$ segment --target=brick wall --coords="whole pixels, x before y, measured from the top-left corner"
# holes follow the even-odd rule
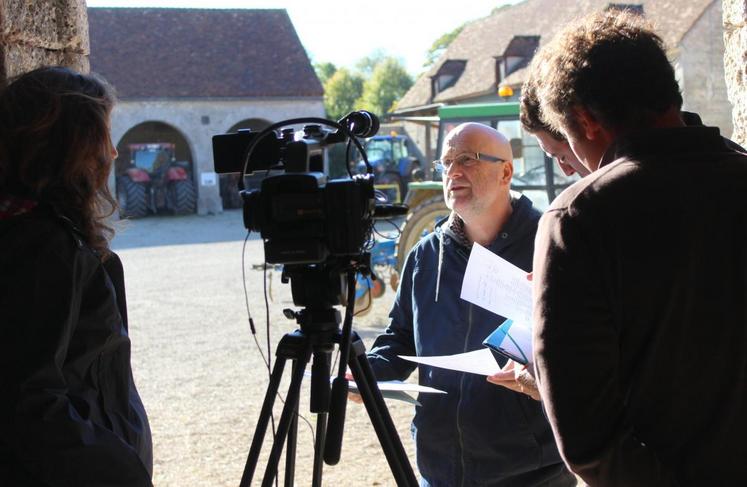
[[[41,65],[51,64],[68,66],[79,71],[85,72],[89,70],[88,58],[89,48],[87,18],[85,0],[48,0],[38,1],[16,0],[0,0],[0,80],[23,73]]]
[[[747,0],[723,0],[723,17],[725,49],[724,63],[725,63],[726,82],[729,100],[733,106],[732,115],[734,130],[732,138],[744,146],[747,142]]]

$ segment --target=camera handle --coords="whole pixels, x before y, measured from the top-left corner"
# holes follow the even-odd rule
[[[285,362],[289,359],[294,361],[290,385],[261,485],[265,487],[271,487],[277,474],[277,468],[284,444],[287,440],[285,486],[293,486],[297,425],[297,414],[301,385],[306,366],[313,354],[329,355],[331,349],[327,345],[341,340],[341,333],[336,329],[332,332],[313,332],[306,334],[300,330],[284,335],[278,345],[276,352],[277,359],[273,368],[242,478],[240,487],[249,487],[255,472],[267,427],[283,373]],[[371,421],[397,485],[417,487],[418,483],[383,398],[376,384],[376,380],[365,353],[365,347],[357,333],[352,332],[348,363]],[[322,452],[324,448],[327,412],[318,412],[314,460],[313,487],[321,487],[322,467]],[[326,392],[329,392],[329,361],[321,359],[327,372]],[[312,389],[321,379],[314,380],[312,366]]]

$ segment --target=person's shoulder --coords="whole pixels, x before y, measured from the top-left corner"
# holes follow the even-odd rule
[[[4,221],[2,236],[3,245],[6,249],[13,248],[13,255],[58,256],[62,258],[68,258],[79,251],[84,247],[82,239],[69,224],[52,211],[44,208],[38,208],[26,214]]]
[[[530,198],[523,194],[512,190],[511,192],[512,206],[514,207],[514,211],[518,218],[535,223],[540,219],[542,212],[534,206]]]
[[[572,184],[559,194],[547,209],[546,213],[562,213],[570,216],[574,216],[582,212],[588,213],[590,210],[604,207],[604,201],[609,200],[610,204],[617,205],[621,196],[615,188],[625,189],[625,181],[633,177],[640,172],[639,164],[635,161],[622,158],[600,168]]]
[[[428,254],[437,251],[438,247],[440,244],[440,239],[444,237],[440,233],[444,230],[439,228],[422,237],[412,248],[411,252],[419,255]]]

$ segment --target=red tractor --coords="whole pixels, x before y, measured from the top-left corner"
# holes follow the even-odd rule
[[[117,197],[122,217],[142,218],[150,212],[156,213],[160,210],[165,210],[175,214],[183,214],[194,213],[196,206],[196,191],[191,175],[189,162],[183,161],[177,162],[175,156],[175,145],[171,143],[149,143],[145,144],[129,144],[130,162],[117,176]]]

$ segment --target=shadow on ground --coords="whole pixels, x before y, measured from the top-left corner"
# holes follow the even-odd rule
[[[112,249],[117,250],[146,247],[208,243],[243,240],[246,236],[246,230],[243,224],[241,210],[228,210],[218,215],[154,216],[133,220],[126,220],[115,223],[116,235],[112,243]],[[251,234],[250,239],[259,239],[259,234]]]

